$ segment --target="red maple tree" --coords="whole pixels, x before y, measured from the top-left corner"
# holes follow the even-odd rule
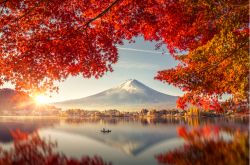
[[[248,9],[248,0],[213,0],[209,1],[197,0],[85,0],[0,0],[0,84],[11,82],[18,90],[32,91],[57,90],[55,82],[62,81],[69,76],[81,75],[88,78],[92,76],[98,78],[108,71],[113,71],[112,66],[118,59],[117,45],[122,45],[124,40],[133,41],[133,37],[142,36],[147,40],[156,41],[156,49],[165,43],[171,54],[182,63],[175,68],[159,72],[155,79],[172,84],[187,92],[178,102],[180,107],[184,108],[188,102],[194,104],[210,106],[217,110],[222,108],[218,102],[218,98],[225,93],[232,94],[235,102],[249,102],[248,81],[249,68],[248,53],[249,18]]]

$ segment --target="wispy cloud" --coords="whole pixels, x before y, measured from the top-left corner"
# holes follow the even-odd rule
[[[115,66],[119,68],[130,69],[136,69],[151,70],[157,70],[161,67],[160,66],[152,64],[143,63],[139,63],[123,62],[117,62],[119,63]]]
[[[142,52],[147,53],[161,54],[165,52],[156,51],[146,50],[141,49],[127,48],[121,47],[117,47],[119,50],[132,51]]]

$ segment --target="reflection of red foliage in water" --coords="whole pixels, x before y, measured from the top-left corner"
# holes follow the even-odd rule
[[[206,125],[202,127],[195,128],[189,131],[184,127],[179,127],[178,132],[179,136],[183,138],[186,142],[184,146],[180,148],[157,155],[156,158],[160,164],[169,164],[186,165],[190,164],[194,165],[209,164],[225,164],[229,165],[236,164],[246,165],[249,164],[249,132],[241,132],[237,130],[235,131],[229,128],[220,128],[213,126]],[[224,131],[232,135],[232,140],[228,141],[223,140],[219,135],[220,131]]]
[[[201,139],[201,138],[206,139],[213,138],[217,137],[218,138],[220,128],[216,126],[204,125],[206,126],[194,128],[188,132],[187,128],[183,126],[179,127],[177,131],[179,136],[186,140],[193,140],[198,138]]]
[[[184,138],[185,140],[188,136],[188,135],[185,127],[182,126],[178,128],[178,135]]]
[[[11,133],[14,139],[14,148],[13,148],[9,150],[4,150],[4,149],[0,147],[0,165],[109,165],[112,163],[107,163],[103,161],[103,159],[97,156],[92,157],[86,156],[84,156],[80,159],[67,158],[66,156],[60,153],[55,152],[56,146],[57,148],[57,143],[53,142],[50,140],[46,140],[41,138],[37,132],[36,132],[31,135],[27,135],[29,134],[18,130],[15,131],[11,131]]]
[[[19,129],[15,131],[11,130],[10,131],[11,134],[14,140],[14,142],[18,142],[24,140],[28,140],[28,136],[29,134],[25,132],[21,131]]]

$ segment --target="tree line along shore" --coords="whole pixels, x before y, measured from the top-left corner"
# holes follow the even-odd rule
[[[0,116],[47,116],[70,117],[80,118],[101,117],[137,117],[141,118],[145,117],[156,118],[179,117],[221,117],[228,116],[232,117],[237,116],[249,116],[249,112],[244,111],[240,110],[230,110],[223,112],[218,112],[211,110],[205,110],[199,109],[195,107],[190,107],[190,108],[186,110],[174,109],[160,109],[162,110],[150,109],[145,108],[138,111],[120,111],[116,109],[111,109],[102,111],[96,110],[73,109],[71,109],[63,110],[54,106],[42,106],[32,109],[23,109],[1,110],[0,112]]]

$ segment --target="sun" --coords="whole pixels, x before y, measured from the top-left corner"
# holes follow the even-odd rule
[[[48,103],[48,101],[46,97],[47,96],[41,95],[37,95],[36,97],[35,95],[35,100],[37,104],[44,104]]]

